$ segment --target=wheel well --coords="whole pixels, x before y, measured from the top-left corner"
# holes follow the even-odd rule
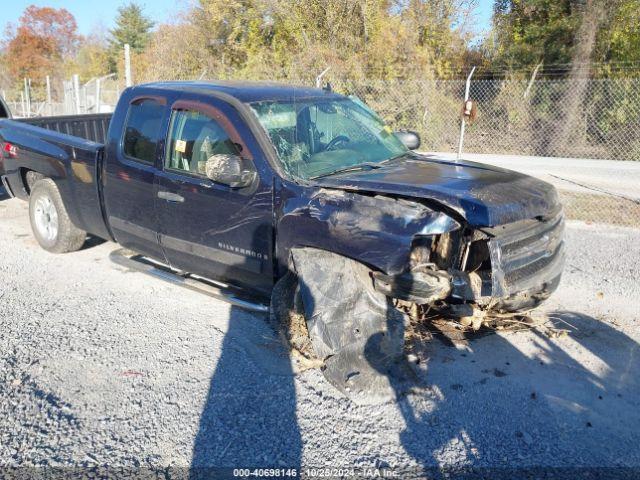
[[[46,177],[42,174],[37,172],[26,168],[20,168],[20,176],[25,190],[28,195],[30,195],[32,189],[34,184],[39,180]]]

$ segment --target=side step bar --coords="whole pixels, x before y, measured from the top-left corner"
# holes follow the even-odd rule
[[[166,265],[126,249],[122,248],[111,252],[109,256],[110,260],[119,265],[129,269],[147,274],[179,286],[202,293],[227,302],[238,307],[254,312],[265,313],[269,311],[270,306],[250,300],[246,295],[242,295],[242,291],[231,286],[187,273],[175,270]]]

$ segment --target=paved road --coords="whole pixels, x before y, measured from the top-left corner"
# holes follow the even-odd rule
[[[553,184],[558,188],[567,191],[596,194],[603,194],[602,191],[611,192],[631,198],[640,200],[640,162],[542,157],[507,155],[479,154],[464,154],[463,159],[489,164],[522,172],[540,178]],[[445,153],[433,153],[435,155],[451,159],[455,158],[455,154]]]
[[[0,201],[0,353],[0,465],[112,465],[129,467],[190,466],[334,466],[356,468],[390,465],[416,475],[425,467],[560,467],[640,466],[639,356],[640,231],[572,223],[568,228],[569,264],[561,288],[546,308],[574,330],[568,337],[552,339],[537,333],[491,334],[454,348],[438,339],[425,345],[421,379],[428,385],[398,400],[370,406],[356,406],[329,386],[317,370],[298,371],[262,319],[212,299],[115,266],[107,257],[116,245],[106,242],[69,255],[50,255],[39,248],[30,234],[25,204],[16,200]]]

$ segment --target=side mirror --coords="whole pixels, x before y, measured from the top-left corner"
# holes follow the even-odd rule
[[[240,156],[229,154],[216,154],[209,157],[206,163],[205,168],[206,176],[211,180],[215,182],[227,185],[233,188],[241,188],[249,186],[255,180],[255,171],[244,168],[244,161]]]
[[[402,130],[394,132],[396,136],[409,150],[415,150],[419,148],[421,144],[421,140],[419,136],[416,132],[408,130]]]

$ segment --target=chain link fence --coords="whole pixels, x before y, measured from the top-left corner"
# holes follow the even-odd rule
[[[113,111],[123,87],[113,75],[93,78],[83,84],[73,77],[67,80],[53,81],[49,82],[25,80],[25,88],[19,91],[1,92],[14,117],[19,118],[24,118],[44,116],[59,116],[90,113],[107,113]]]
[[[529,84],[529,80],[471,80],[470,98],[476,102],[478,114],[475,122],[467,126],[464,142],[464,151],[472,153],[496,153],[538,156],[625,160],[640,160],[640,79],[542,79]],[[415,128],[421,135],[424,147],[433,151],[454,151],[457,147],[465,80],[382,81],[358,82],[341,80],[332,82],[335,90],[357,95],[376,110],[395,127]]]
[[[517,80],[471,80],[470,97],[478,107],[475,121],[466,126],[463,148],[465,154],[512,155],[508,168],[523,170],[553,183],[558,188],[569,218],[601,223],[640,226],[640,101],[640,79],[564,79]],[[375,110],[394,128],[416,129],[422,139],[422,151],[451,153],[457,152],[466,80],[375,81],[355,82],[347,80],[335,80],[331,83],[338,92],[357,95]],[[566,163],[565,158],[609,160],[600,164],[607,168],[589,171],[585,162],[571,162],[573,170],[560,168]],[[525,157],[558,157],[542,165],[534,159]],[[479,161],[492,162],[491,157],[478,157]]]
[[[467,126],[463,144],[465,154],[515,155],[507,166],[515,170],[522,170],[554,183],[560,192],[568,218],[640,227],[640,173],[640,153],[640,79],[554,79],[543,78],[535,81],[512,79],[499,80],[471,79],[470,97],[476,104],[478,113],[474,122]],[[461,114],[466,80],[402,80],[394,81],[337,79],[328,77],[335,91],[358,96],[375,110],[394,128],[414,129],[421,135],[423,151],[449,153],[457,151],[460,134]],[[26,111],[24,99],[8,103],[15,116],[55,115],[112,111],[123,86],[116,78],[102,79],[98,87],[95,79],[76,89],[67,81],[52,102],[32,102]],[[572,170],[556,171],[566,158],[607,160],[604,176],[573,162]],[[532,160],[525,157],[559,157],[536,169],[529,169]],[[491,157],[481,157],[480,161],[491,162]],[[304,81],[296,84],[310,84]]]

